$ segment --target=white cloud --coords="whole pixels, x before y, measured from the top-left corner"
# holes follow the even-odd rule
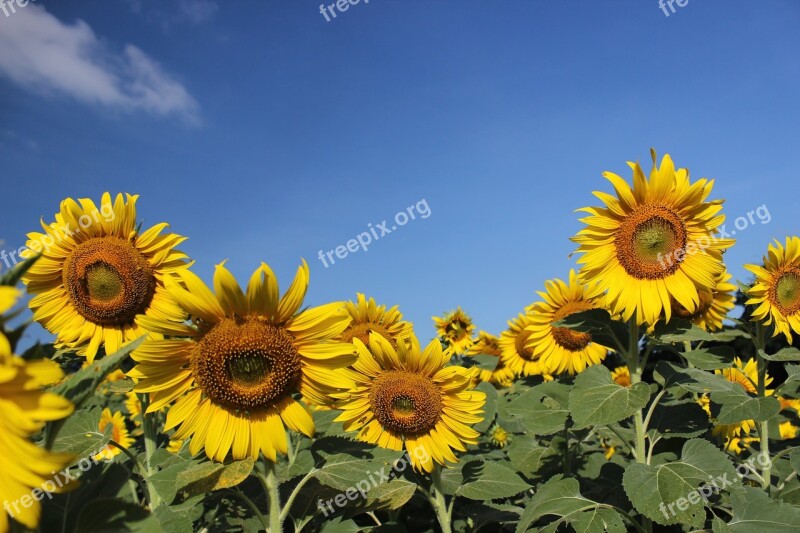
[[[61,22],[42,7],[30,4],[10,17],[0,22],[0,72],[18,84],[30,90],[65,94],[85,103],[130,111],[142,110],[157,115],[173,115],[197,123],[197,103],[182,84],[167,73],[152,59],[136,46],[128,44],[121,53],[117,53],[101,40],[85,22],[78,20],[72,25]]]

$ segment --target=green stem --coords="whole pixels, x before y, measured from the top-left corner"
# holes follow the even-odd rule
[[[629,320],[629,340],[627,353],[626,355],[628,362],[631,379],[631,387],[642,381],[642,376],[644,369],[644,364],[640,365],[640,353],[639,348],[640,328],[634,315]],[[645,444],[646,428],[644,423],[642,410],[637,410],[634,414],[634,421],[636,438],[635,445],[635,458],[637,463],[643,464],[647,464],[647,460]],[[646,517],[642,516],[642,528],[648,532],[652,531],[652,522]]]
[[[252,500],[240,489],[237,487],[234,489],[224,489],[223,492],[228,493],[234,495],[244,503],[251,511],[256,518],[261,522],[265,529],[267,528],[269,524],[267,520]]]
[[[768,362],[763,358],[762,353],[764,352],[766,343],[764,325],[760,322],[756,322],[756,340],[755,338],[758,372],[757,394],[759,398],[765,397],[767,368]],[[765,465],[762,469],[762,488],[769,492],[771,484],[771,470],[772,462],[769,458],[769,420],[764,420],[758,424],[758,429],[760,440],[760,452],[763,458]]]
[[[570,453],[569,446],[569,430],[566,424],[563,433],[564,443],[564,447],[562,457],[562,464],[564,475],[568,477],[571,475]]]
[[[434,469],[432,473],[433,488],[430,500],[435,512],[442,531],[442,533],[451,533],[451,522],[450,515],[442,488],[441,473],[441,468],[438,464],[434,464]]]
[[[269,501],[269,529],[270,533],[281,533],[282,529],[282,521],[280,504],[279,485],[277,478],[276,468],[274,463],[268,459],[264,459],[264,464],[266,472],[265,485],[267,489]]]
[[[140,400],[142,405],[143,421],[142,425],[143,429],[145,444],[145,467],[148,486],[148,492],[151,509],[154,509],[161,505],[161,500],[159,495],[150,482],[150,477],[157,472],[152,463],[151,459],[157,449],[157,436],[158,412],[147,412],[149,405],[149,394],[139,394]]]

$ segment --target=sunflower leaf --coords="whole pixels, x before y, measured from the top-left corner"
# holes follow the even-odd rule
[[[786,347],[771,355],[769,355],[763,350],[759,350],[759,355],[765,359],[771,361],[788,362],[800,361],[800,349],[789,346],[791,347]]]
[[[471,461],[464,464],[461,470],[464,477],[464,483],[456,490],[455,495],[480,501],[512,497],[530,488],[528,484],[520,478],[514,470],[497,462],[491,461]]]
[[[727,342],[742,337],[747,337],[747,334],[737,329],[726,329],[716,332],[709,332],[687,321],[678,319],[673,319],[668,324],[660,323],[654,328],[652,336],[663,343],[674,343],[704,341],[710,341]]]
[[[733,511],[733,517],[726,525],[725,531],[729,531],[733,533],[749,533],[753,531],[786,532],[796,532],[800,523],[800,508],[777,500],[773,500],[763,491],[749,486],[741,486],[731,491],[731,504]]]
[[[702,370],[714,370],[731,367],[736,354],[732,347],[723,345],[713,347],[694,350],[686,352],[682,354],[685,359],[694,366]]]
[[[655,522],[663,525],[686,524],[701,528],[705,522],[704,499],[697,489],[704,485],[726,489],[739,479],[728,456],[708,441],[699,439],[693,439],[685,442],[679,460],[655,466],[637,463],[629,465],[623,476],[623,486],[628,497],[638,511]]]
[[[571,314],[553,323],[553,327],[563,327],[590,334],[593,341],[609,348],[622,350],[628,343],[628,329],[626,324],[612,319],[608,311],[601,309],[591,309],[586,311]]]
[[[568,410],[560,405],[557,400],[548,395],[549,390],[544,386],[547,384],[540,384],[523,393],[508,403],[500,406],[499,413],[501,418],[507,420],[511,423],[519,422],[527,432],[537,435],[548,435],[563,430],[567,421],[569,414]]]
[[[637,383],[630,387],[622,386],[614,382],[608,369],[601,365],[597,365],[588,368],[577,376],[569,398],[570,412],[574,420],[576,430],[591,426],[607,425],[627,418],[643,408],[647,403],[651,395],[650,388],[646,383]]]
[[[555,531],[564,523],[571,524],[576,531],[593,532],[625,532],[625,527],[619,514],[612,509],[605,507],[581,495],[578,480],[570,478],[566,479],[556,476],[540,486],[520,517],[516,532],[522,533],[530,529],[533,524],[546,516],[553,516],[559,519],[545,527],[536,530],[541,531]]]
[[[656,405],[653,411],[648,433],[652,434],[651,439],[658,435],[662,438],[691,438],[700,436],[708,430],[709,424],[709,416],[695,400],[691,400],[669,403],[663,402]]]
[[[104,432],[99,432],[99,424],[102,410],[98,407],[92,409],[77,412],[67,418],[60,431],[59,436],[51,450],[58,453],[68,453],[75,456],[75,463],[82,459],[91,458],[102,450],[108,443],[113,430],[111,424],[107,425]]]

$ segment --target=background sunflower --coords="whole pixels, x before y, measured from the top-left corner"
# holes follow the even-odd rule
[[[789,343],[792,343],[792,332],[800,334],[800,237],[786,237],[785,247],[778,241],[769,245],[767,254],[763,259],[763,266],[751,265],[744,266],[756,275],[755,283],[747,292],[749,298],[746,303],[755,307],[752,316],[753,320],[763,321],[767,325],[774,325],[774,336],[783,333]]]

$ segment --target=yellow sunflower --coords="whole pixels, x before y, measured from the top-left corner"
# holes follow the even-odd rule
[[[716,285],[712,291],[698,290],[699,302],[695,312],[689,312],[673,298],[671,299],[672,305],[672,313],[677,317],[687,320],[708,331],[716,331],[722,329],[724,320],[735,305],[735,296],[736,286],[729,282],[732,276],[727,271],[723,271],[718,277]]]
[[[130,418],[136,426],[141,426],[142,420],[141,403],[136,393],[131,391],[125,394],[125,399],[124,404]]]
[[[434,463],[442,465],[459,461],[451,450],[466,451],[465,444],[476,444],[480,434],[469,426],[483,421],[484,392],[470,389],[473,370],[458,366],[445,366],[450,358],[442,349],[440,342],[435,339],[422,351],[416,336],[410,337],[410,344],[400,343],[396,346],[376,333],[371,333],[369,347],[358,339],[353,340],[360,357],[353,367],[355,374],[355,387],[341,397],[345,400],[337,406],[343,413],[335,420],[342,422],[346,431],[360,430],[357,436],[359,440],[394,450],[402,450],[404,444],[411,463],[416,471],[433,472]]]
[[[745,420],[734,424],[716,424],[712,430],[712,435],[724,437],[726,448],[739,453],[746,448],[741,445],[752,442],[757,442],[758,438],[749,436],[756,425],[755,420]],[[754,358],[744,363],[736,356],[733,367],[714,371],[730,382],[739,384],[746,392],[753,395],[757,394],[758,373],[757,362]],[[766,374],[765,379],[765,387],[773,382],[773,378]],[[770,396],[775,391],[766,388],[765,395]],[[707,400],[705,400],[705,409],[710,413]]]
[[[48,360],[43,360],[27,362],[11,353],[10,346],[5,336],[0,332],[0,499],[5,507],[0,512],[0,533],[9,531],[9,516],[30,529],[37,529],[41,508],[40,502],[30,497],[33,489],[61,492],[65,488],[52,480],[52,473],[62,471],[73,459],[69,455],[52,453],[37,446],[30,440],[31,436],[39,432],[46,422],[61,419],[72,413],[74,407],[67,399],[52,393],[40,391],[41,387],[55,383],[64,377],[57,364]],[[4,288],[0,291],[0,314],[15,304],[16,294]],[[22,502],[23,497],[27,505]]]
[[[413,334],[413,328],[410,322],[402,320],[403,316],[397,305],[387,310],[385,305],[377,305],[373,297],[367,300],[364,294],[357,292],[357,302],[347,302],[345,307],[351,319],[351,323],[341,335],[341,342],[352,342],[352,338],[359,338],[367,345],[369,341],[369,333],[375,331],[395,344]]]
[[[616,190],[616,196],[601,192],[594,193],[606,206],[581,208],[591,216],[581,219],[587,226],[571,239],[579,245],[582,282],[596,282],[606,292],[606,304],[613,315],[621,315],[626,321],[635,316],[637,323],[656,324],[663,312],[668,322],[671,316],[671,297],[693,314],[701,301],[698,291],[712,291],[723,268],[721,253],[733,244],[734,240],[715,238],[714,233],[723,222],[721,200],[705,201],[713,186],[713,180],[701,179],[691,185],[687,169],[676,169],[668,154],[657,168],[655,152],[652,152],[653,168],[648,181],[638,163],[629,163],[633,171],[633,188],[619,175],[609,172],[603,173]]]
[[[580,283],[574,270],[570,270],[569,285],[560,279],[547,280],[545,292],[537,292],[543,300],[533,304],[526,310],[532,316],[532,324],[526,328],[529,332],[526,347],[532,350],[532,357],[539,360],[543,371],[550,374],[559,374],[565,372],[573,375],[582,371],[588,366],[597,364],[605,358],[609,349],[592,341],[591,335],[566,328],[552,326],[554,322],[576,313],[600,307],[601,294],[596,284],[590,287]]]
[[[747,291],[749,298],[746,304],[755,306],[752,316],[753,320],[762,321],[767,325],[774,324],[774,336],[783,333],[790,344],[792,343],[792,332],[800,334],[800,236],[787,237],[785,247],[778,241],[768,246],[768,253],[763,259],[763,266],[745,265],[756,277],[754,285]]]
[[[497,357],[497,362],[494,370],[481,369],[479,374],[476,377],[476,384],[482,381],[488,382],[501,387],[505,387],[510,386],[516,376],[513,371],[506,367],[501,357],[502,353],[499,338],[485,331],[480,331],[474,343],[468,350],[466,354],[470,356],[485,355],[489,355]]]
[[[539,359],[539,354],[535,354],[533,348],[528,341],[532,333],[530,326],[536,325],[536,318],[529,310],[508,322],[509,328],[501,334],[499,343],[501,350],[501,359],[504,365],[516,375],[522,376],[539,375],[543,374],[541,361]]]
[[[20,291],[14,287],[8,286],[0,286],[0,314],[4,313],[10,309],[14,306],[20,294]]]
[[[793,439],[797,436],[800,429],[796,426],[790,421],[786,421],[779,424],[779,430],[781,438],[785,440]]]
[[[141,325],[141,315],[160,320],[182,321],[182,311],[167,296],[164,283],[170,276],[189,267],[184,254],[175,249],[186,238],[172,233],[161,234],[168,224],[160,223],[143,232],[138,232],[135,206],[138,196],[117,196],[113,203],[109,194],[104,193],[99,210],[91,199],[64,199],[53,223],[42,223],[43,233],[33,232],[28,234],[27,250],[22,253],[22,257],[30,257],[41,251],[41,256],[23,278],[29,293],[35,295],[29,302],[35,319],[57,337],[57,346],[75,349],[91,363],[102,346],[108,354],[115,352],[125,343],[147,333]]]
[[[504,448],[510,441],[510,436],[508,432],[497,424],[489,432],[489,438],[493,446],[500,448]]]
[[[111,433],[111,439],[128,450],[135,441],[131,438],[127,429],[125,419],[122,413],[118,411],[112,413],[109,408],[104,408],[101,414],[98,426],[100,432],[104,433],[110,424],[112,428]],[[121,449],[110,443],[99,453],[94,456],[94,460],[109,460],[122,452]]]
[[[178,441],[191,438],[190,451],[194,456],[203,449],[209,458],[222,463],[230,450],[234,459],[257,458],[260,452],[274,462],[278,453],[287,453],[285,426],[309,436],[314,434],[314,422],[306,407],[292,396],[299,392],[306,402],[325,404],[331,401],[330,394],[350,387],[352,383],[343,370],[357,359],[353,344],[336,341],[351,320],[340,302],[310,308],[298,314],[307,291],[309,276],[308,267],[304,260],[287,292],[280,299],[277,279],[269,266],[263,263],[253,274],[244,293],[223,262],[215,268],[213,293],[193,272],[180,272],[180,282],[167,283],[168,292],[193,319],[193,325],[176,324],[165,320],[143,318],[144,326],[157,333],[174,337],[168,340],[149,339],[131,355],[139,363],[128,375],[139,380],[134,391],[152,394],[148,412],[156,411],[174,401],[167,414],[165,430],[180,426],[172,438]]]
[[[630,373],[627,366],[622,366],[615,369],[611,372],[611,376],[614,382],[621,386],[626,387],[631,387],[631,382]]]
[[[438,336],[445,342],[448,353],[460,355],[466,352],[473,344],[473,334],[475,327],[470,317],[459,307],[454,311],[450,312],[441,317],[432,317],[435,324]]]

